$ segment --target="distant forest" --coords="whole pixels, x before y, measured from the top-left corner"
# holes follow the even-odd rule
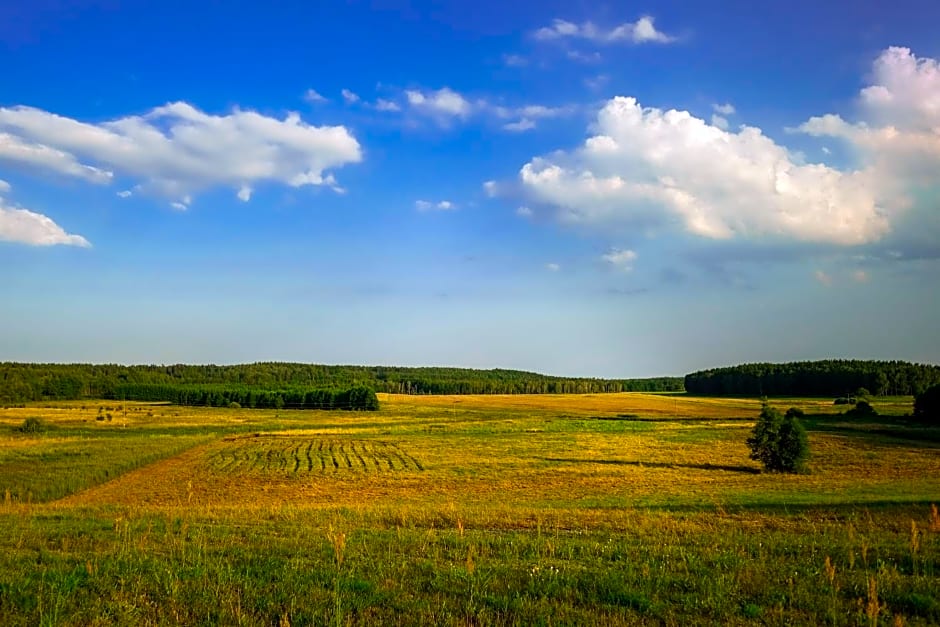
[[[343,366],[269,362],[227,366],[205,365],[129,366],[113,365],[0,363],[0,403],[10,404],[44,400],[117,399],[172,402],[176,404],[222,406],[234,402],[246,407],[342,408],[372,409],[374,392],[413,394],[522,394],[634,392],[686,392],[699,395],[840,397],[854,395],[862,388],[875,395],[917,395],[940,381],[940,367],[897,361],[826,360],[807,362],[749,364],[699,371],[682,377],[664,377],[640,379],[604,379],[555,377],[529,372],[499,369],[430,368]]]
[[[758,396],[803,396],[834,397],[855,396],[860,389],[875,395],[918,395],[933,385],[940,383],[940,366],[919,364],[899,361],[828,360],[818,361],[782,363],[757,363],[704,370],[686,375],[684,383],[685,390],[690,394],[709,395]]]
[[[296,406],[297,396],[323,390],[345,391],[364,387],[377,392],[412,394],[505,394],[643,392],[683,391],[682,377],[617,380],[555,377],[514,370],[480,370],[457,368],[427,368],[340,366],[270,362],[227,366],[205,365],[132,366],[75,364],[33,364],[0,362],[0,403],[19,403],[28,401],[97,398],[109,399],[187,401],[179,404],[222,404],[225,398],[254,392],[254,402],[270,402],[259,392],[279,392],[285,406]],[[191,398],[208,398],[207,402],[189,402]]]

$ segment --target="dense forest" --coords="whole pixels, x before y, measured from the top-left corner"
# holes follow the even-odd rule
[[[752,396],[853,396],[861,389],[876,395],[917,395],[940,381],[940,366],[909,363],[900,361],[825,360],[812,362],[770,363],[756,363],[705,370],[686,375],[684,386],[689,394]]]
[[[176,385],[120,384],[113,390],[113,398],[141,401],[164,402],[190,406],[229,407],[235,405],[241,407],[275,409],[307,409],[330,410],[334,409],[372,411],[379,409],[379,403],[374,391],[363,386],[346,389],[315,389],[291,388],[270,390],[216,385]]]
[[[748,364],[700,371],[685,376],[619,380],[556,377],[515,370],[480,370],[457,368],[372,367],[268,362],[228,366],[206,365],[112,365],[0,363],[0,403],[93,398],[162,401],[180,404],[221,406],[236,403],[245,407],[349,408],[371,409],[375,392],[414,394],[504,394],[654,392],[686,391],[691,394],[754,396],[852,396],[862,388],[876,395],[916,395],[940,382],[940,367],[895,361],[827,360],[807,362]]]
[[[229,389],[229,394],[268,391],[296,399],[296,393],[323,390],[349,390],[362,387],[378,392],[414,394],[485,394],[574,393],[682,391],[683,382],[681,377],[615,380],[555,377],[514,370],[478,370],[458,368],[425,368],[342,366],[265,362],[230,366],[202,365],[134,366],[112,365],[0,363],[0,402],[7,403],[59,399],[104,398],[126,398],[130,400],[169,400],[169,389],[186,391],[188,395],[205,393],[213,400]],[[159,399],[154,397],[156,390],[163,390]],[[232,401],[251,407],[251,402]]]

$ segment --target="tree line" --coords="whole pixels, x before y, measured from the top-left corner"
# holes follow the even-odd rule
[[[783,363],[756,363],[704,370],[686,375],[683,386],[688,394],[750,396],[796,396],[843,397],[856,395],[860,390],[876,395],[917,395],[940,382],[940,366],[894,361],[851,360],[823,360]]]
[[[277,390],[265,390],[246,387],[228,387],[220,385],[189,385],[123,384],[116,387],[108,398],[154,402],[167,402],[184,406],[237,407],[275,409],[299,409],[375,411],[379,409],[379,403],[374,391],[363,386],[346,389],[317,389],[289,388]]]
[[[0,362],[0,402],[15,403],[44,400],[94,398],[120,398],[120,390],[135,386],[219,386],[232,390],[279,391],[285,393],[290,390],[346,390],[362,387],[378,392],[410,394],[511,394],[637,392],[682,391],[682,377],[668,377],[620,380],[558,377],[505,369],[483,370],[452,368],[375,367],[268,362],[229,366],[207,365],[191,365],[39,364]]]
[[[0,403],[11,404],[33,401],[96,398],[167,401],[201,405],[237,403],[246,407],[274,407],[279,395],[286,406],[330,405],[325,393],[335,394],[337,399],[359,388],[380,392],[411,394],[513,394],[643,392],[685,392],[704,395],[845,397],[855,395],[861,387],[875,395],[917,395],[940,382],[940,367],[899,361],[825,360],[782,363],[747,364],[699,371],[685,376],[636,379],[607,379],[559,377],[506,369],[481,370],[458,368],[378,367],[267,362],[229,366],[207,365],[153,365],[0,363]],[[317,401],[314,392],[324,395]]]

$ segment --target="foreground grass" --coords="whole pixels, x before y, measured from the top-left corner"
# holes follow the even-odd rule
[[[583,520],[532,512],[532,518],[504,528],[488,513],[452,511],[360,513],[288,507],[223,514],[191,508],[141,512],[122,508],[0,516],[0,617],[6,625],[65,624],[409,624],[737,624],[755,621],[765,624],[879,624],[931,624],[940,619],[937,589],[939,529],[928,508],[881,510],[816,510],[783,516],[756,513],[623,511],[609,514],[602,526],[582,528]]]
[[[810,475],[785,476],[762,473],[743,445],[761,404],[752,399],[701,399],[664,395],[619,395],[482,397],[384,397],[381,413],[287,412],[185,408],[131,404],[111,421],[97,421],[98,405],[62,404],[0,411],[0,489],[8,493],[0,509],[0,625],[213,624],[829,624],[933,624],[940,621],[940,517],[930,504],[940,502],[939,431],[896,419],[849,420],[827,402],[788,398],[780,407],[799,406],[815,415],[807,421],[813,453]],[[39,416],[49,429],[36,438],[15,433],[14,428],[29,416]],[[903,414],[911,399],[889,399],[875,408]]]

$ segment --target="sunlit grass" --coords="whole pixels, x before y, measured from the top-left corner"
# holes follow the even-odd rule
[[[853,624],[902,619],[906,625],[940,621],[940,520],[929,507],[940,499],[938,431],[887,418],[849,420],[829,401],[790,398],[774,404],[822,415],[807,419],[812,451],[809,475],[766,474],[749,458],[745,441],[761,406],[757,399],[696,399],[682,395],[616,394],[606,395],[420,397],[383,395],[381,411],[373,413],[231,410],[127,403],[102,402],[49,404],[0,411],[0,587],[0,624],[520,624]],[[910,398],[875,401],[876,410],[902,415],[910,411]],[[28,416],[39,416],[48,429],[35,437],[14,431]],[[336,559],[338,538],[343,537],[342,560]]]

